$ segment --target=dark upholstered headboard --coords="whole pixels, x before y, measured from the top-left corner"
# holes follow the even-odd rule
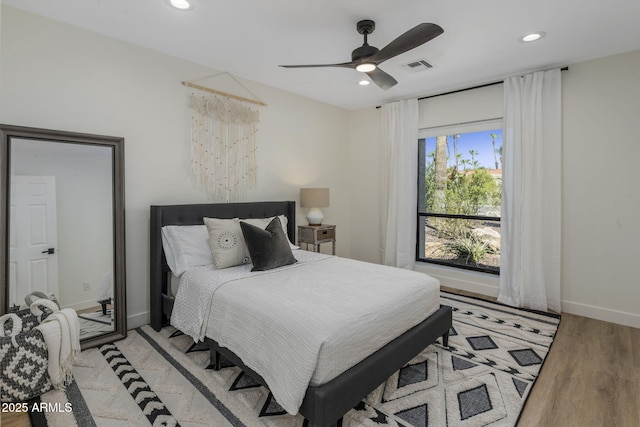
[[[161,236],[161,227],[168,225],[193,225],[204,224],[203,217],[222,218],[261,218],[284,215],[288,218],[287,234],[291,242],[295,242],[295,201],[271,201],[265,202],[176,205],[150,206],[150,300],[151,326],[156,330],[160,329],[166,317],[170,315],[173,300],[170,296],[167,274],[169,270],[164,255]]]

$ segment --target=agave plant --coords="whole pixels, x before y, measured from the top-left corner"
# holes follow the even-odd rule
[[[464,233],[451,242],[446,244],[447,250],[458,258],[465,260],[465,264],[471,261],[476,264],[482,261],[487,254],[491,252],[491,248],[487,242],[482,240],[470,233]]]

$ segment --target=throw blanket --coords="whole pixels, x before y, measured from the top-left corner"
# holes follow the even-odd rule
[[[72,373],[71,369],[73,364],[80,352],[79,331],[79,321],[76,312],[70,308],[66,308],[55,312],[48,317],[37,327],[42,333],[48,349],[48,371],[53,387],[59,390],[65,390],[66,385],[72,380]]]

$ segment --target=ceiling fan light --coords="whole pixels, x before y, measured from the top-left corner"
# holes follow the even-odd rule
[[[169,0],[170,5],[177,9],[183,10],[187,10],[192,9],[192,5],[189,0]]]
[[[362,72],[364,73],[374,71],[372,70],[376,69],[376,65],[372,63],[365,62],[357,65],[356,68],[357,71]]]

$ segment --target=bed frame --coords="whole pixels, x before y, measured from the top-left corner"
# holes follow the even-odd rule
[[[452,309],[447,306],[441,306],[437,311],[424,321],[395,339],[351,368],[327,383],[317,386],[309,386],[299,411],[309,422],[316,426],[328,426],[335,422],[393,374],[440,337],[443,337],[443,345],[447,346],[449,333],[452,323]],[[161,228],[166,225],[192,225],[203,224],[203,217],[230,218],[261,218],[282,215],[286,215],[288,219],[288,235],[291,241],[295,243],[295,202],[285,201],[283,202],[268,202],[151,206],[150,211],[150,296],[151,326],[158,332],[168,321],[173,305],[168,276],[169,271],[163,251],[161,237]],[[246,367],[239,357],[213,340],[207,338],[206,342],[211,346],[211,362],[215,369],[219,369],[221,355],[238,366],[255,379],[266,386],[265,382],[260,375]]]

